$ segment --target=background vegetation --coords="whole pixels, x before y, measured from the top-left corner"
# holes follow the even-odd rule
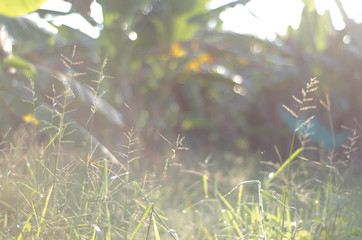
[[[360,129],[362,76],[360,67],[362,48],[360,41],[361,25],[348,18],[340,1],[336,1],[347,27],[337,32],[333,27],[328,12],[318,15],[313,1],[305,0],[300,27],[296,30],[290,29],[285,36],[279,36],[272,42],[252,36],[223,31],[219,15],[224,9],[250,1],[236,1],[216,9],[207,9],[207,0],[127,1],[99,1],[103,9],[104,22],[100,23],[90,16],[90,1],[73,0],[70,13],[39,9],[33,17],[18,16],[35,9],[1,8],[0,50],[1,64],[0,82],[1,180],[0,216],[1,236],[5,239],[52,239],[61,237],[65,239],[173,239],[195,239],[361,239],[361,157],[358,137]],[[64,25],[55,27],[52,23],[54,17],[79,13],[92,25],[102,27],[99,38],[94,39],[77,30]]]

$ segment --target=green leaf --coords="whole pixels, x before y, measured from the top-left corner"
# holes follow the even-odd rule
[[[234,210],[230,204],[226,199],[221,193],[217,192],[218,197],[219,197],[222,202],[227,208],[225,211],[230,222],[233,226],[235,231],[238,235],[239,236],[243,236],[241,229],[240,229],[236,220],[237,218],[238,220],[238,215],[236,214]]]
[[[154,229],[154,233],[155,237],[156,240],[160,240],[161,239],[159,233],[156,221],[155,220],[153,215],[152,217]]]
[[[30,78],[34,77],[36,71],[34,66],[31,63],[24,59],[20,57],[16,56],[12,56],[3,60],[2,64],[6,67],[11,67],[22,70],[26,76],[26,77]],[[1,3],[0,5],[1,7]]]
[[[0,14],[9,17],[18,17],[36,10],[40,7],[42,3],[46,2],[48,0],[1,0],[0,7]]]
[[[207,180],[208,182],[208,176],[207,178],[206,172],[204,172],[203,177],[204,194],[204,195],[207,200],[208,196],[208,184]]]
[[[269,180],[270,183],[285,167],[289,165],[292,160],[294,159],[302,152],[303,148],[301,147],[302,148],[298,148],[284,163],[274,174]]]
[[[103,168],[104,182],[100,190],[100,194],[103,199],[107,194],[108,190],[109,179],[108,181],[108,165],[107,161],[103,161]]]
[[[37,234],[37,237],[39,237],[41,232],[41,226],[44,221],[44,219],[48,206],[51,194],[52,194],[53,189],[54,185],[52,185],[50,189],[46,198],[44,207],[43,207],[40,223],[40,227]]]
[[[42,215],[41,224],[44,220],[45,214],[47,209],[51,194],[52,194],[53,189],[54,185],[52,185],[50,189],[46,198],[45,204],[42,212]]]
[[[153,204],[149,204],[149,205],[144,212],[144,213],[141,218],[139,222],[130,239],[131,240],[133,240],[134,239],[142,224],[142,223],[149,214],[153,206]]]
[[[16,211],[16,209],[11,206],[7,203],[1,200],[0,199],[0,204],[13,211]]]
[[[287,208],[289,207],[287,206],[282,202],[274,196],[268,192],[262,189],[261,188],[261,193],[270,199],[278,203],[284,207]]]
[[[202,129],[209,129],[213,126],[212,125],[209,120],[198,117],[188,116],[186,116],[181,125],[182,129],[187,130],[191,130],[199,128]]]

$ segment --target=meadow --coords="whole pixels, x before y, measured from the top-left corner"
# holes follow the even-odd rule
[[[362,240],[362,151],[361,144],[362,118],[361,21],[351,18],[346,12],[343,0],[329,1],[335,12],[318,9],[318,1],[304,0],[298,29],[289,27],[284,36],[275,35],[275,39],[266,39],[253,35],[224,31],[222,14],[229,8],[242,7],[240,14],[252,14],[256,22],[269,29],[269,22],[260,20],[249,8],[253,0],[231,1],[216,8],[209,7],[210,0],[190,0],[88,1],[76,0],[60,1],[67,9],[43,7],[45,1],[1,0],[0,8],[0,239],[26,239],[133,240],[137,239],[212,240],[230,239],[311,240]],[[338,11],[346,27],[336,29],[332,17]],[[286,9],[282,2],[275,1],[275,9]],[[250,28],[250,22],[234,22]],[[83,27],[75,26],[79,21],[83,22]],[[90,36],[85,27],[94,31]]]
[[[53,87],[53,96],[46,96],[52,104],[46,106],[39,104],[35,89],[37,84],[31,81],[27,89],[33,100],[26,100],[34,112],[23,117],[24,123],[13,133],[3,132],[0,145],[0,235],[2,239],[179,239],[187,240],[215,239],[294,239],[298,240],[321,239],[362,239],[362,204],[361,175],[355,153],[359,146],[358,138],[361,129],[343,128],[350,134],[340,149],[331,148],[327,150],[311,143],[310,138],[313,133],[313,120],[316,116],[309,112],[318,108],[327,112],[332,123],[331,105],[328,94],[318,100],[314,93],[318,88],[319,81],[314,77],[305,84],[299,95],[291,96],[293,102],[283,105],[283,111],[293,118],[295,123],[291,141],[286,143],[290,148],[290,154],[285,158],[279,157],[279,161],[268,161],[268,156],[261,157],[262,152],[250,152],[241,156],[229,155],[229,162],[218,161],[213,154],[203,157],[189,152],[189,140],[180,134],[175,140],[161,134],[168,153],[161,155],[160,163],[143,168],[147,160],[143,153],[151,144],[139,138],[138,129],[131,128],[123,133],[123,140],[116,149],[108,149],[95,139],[92,134],[96,127],[93,122],[98,110],[98,104],[104,93],[100,89],[105,76],[104,69],[107,63],[105,59],[100,71],[95,71],[98,76],[91,88],[94,103],[90,106],[86,124],[89,134],[83,139],[75,137],[81,129],[65,116],[69,113],[78,110],[71,107],[75,97],[70,87],[60,88]],[[62,56],[63,63],[68,70],[66,82],[77,76],[71,69],[74,50],[72,56]],[[48,120],[37,120],[36,115],[44,111],[49,114]],[[198,159],[195,164],[185,164],[185,156]],[[274,152],[278,153],[277,145]]]

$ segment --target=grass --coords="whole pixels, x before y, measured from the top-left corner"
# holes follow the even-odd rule
[[[124,134],[125,144],[120,145],[119,151],[98,153],[102,146],[92,136],[94,115],[96,114],[98,101],[105,93],[101,89],[106,59],[100,71],[91,70],[98,74],[98,80],[94,80],[95,87],[89,87],[95,96],[87,123],[89,134],[84,148],[72,148],[72,137],[77,130],[67,116],[73,97],[71,88],[53,89],[53,96],[49,97],[53,105],[46,108],[52,117],[38,125],[34,121],[26,123],[12,136],[4,132],[0,146],[0,238],[5,239],[191,239],[300,239],[362,239],[362,206],[361,178],[352,173],[353,152],[357,147],[358,131],[351,129],[349,140],[343,145],[344,155],[333,150],[327,151],[312,145],[309,140],[311,120],[315,117],[309,112],[317,108],[314,104],[313,93],[317,88],[317,81],[313,78],[302,92],[302,98],[293,96],[297,109],[285,106],[286,111],[296,120],[289,156],[277,163],[264,162],[259,172],[252,172],[251,179],[243,179],[245,164],[241,164],[224,175],[217,170],[219,163],[209,155],[202,165],[186,169],[181,163],[182,150],[186,150],[183,138],[179,136],[174,143],[161,135],[170,147],[170,154],[164,158],[165,165],[139,174],[138,168],[144,159],[142,155],[143,149],[138,146],[137,132],[132,128]],[[30,103],[34,110],[34,117],[42,110],[37,104],[33,81],[28,90],[34,95]],[[331,108],[328,95],[321,103],[327,112],[332,127]],[[70,70],[74,64],[75,49],[70,59],[62,55],[64,65]],[[37,140],[40,133],[46,133],[49,137],[45,143]],[[67,82],[77,76],[69,70]],[[249,161],[256,161],[252,154]]]

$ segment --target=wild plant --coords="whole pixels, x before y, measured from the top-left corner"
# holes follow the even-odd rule
[[[321,105],[327,110],[331,136],[332,148],[325,150],[320,146],[313,146],[310,141],[312,137],[320,132],[312,132],[317,128],[312,124],[318,124],[314,114],[308,117],[303,116],[300,114],[313,109],[317,109],[317,106],[311,103],[315,102],[311,94],[317,90],[317,79],[313,79],[307,84],[306,89],[302,89],[302,98],[293,96],[293,100],[297,103],[297,111],[285,105],[282,106],[290,115],[296,119],[295,128],[293,132],[289,157],[276,171],[269,174],[269,178],[266,181],[266,188],[270,190],[277,189],[282,185],[281,202],[282,207],[276,215],[278,220],[279,230],[274,229],[275,233],[268,236],[274,236],[278,239],[282,239],[287,236],[283,233],[289,232],[292,239],[299,238],[303,236],[308,239],[313,236],[317,239],[344,239],[351,231],[352,226],[357,222],[357,216],[346,208],[336,207],[347,203],[351,204],[354,199],[346,197],[352,191],[342,188],[341,183],[345,181],[341,174],[341,171],[348,172],[348,166],[347,161],[336,159],[337,154],[335,134],[333,127],[331,111],[331,106],[328,93],[325,100],[320,100]],[[356,142],[358,138],[356,131],[352,131],[352,136],[348,137],[349,144],[345,145],[341,144],[347,160],[350,156],[349,153],[356,150]],[[296,136],[298,136],[301,147],[296,150],[294,148]],[[342,164],[346,167],[343,169],[339,168]],[[293,204],[294,208],[285,207]],[[314,154],[308,154],[308,152],[314,152]],[[283,173],[286,167],[286,174]],[[342,215],[346,216],[341,220]],[[315,158],[319,156],[319,160]]]
[[[117,151],[110,151],[95,138],[93,132],[97,126],[94,119],[98,111],[102,111],[102,98],[108,93],[102,89],[103,80],[110,77],[105,74],[106,58],[99,70],[89,70],[98,76],[87,85],[92,97],[92,102],[89,106],[90,113],[83,128],[70,117],[75,94],[71,84],[75,77],[80,76],[73,68],[82,62],[76,60],[75,47],[70,57],[60,56],[67,72],[64,76],[56,76],[62,86],[54,84],[51,96],[47,96],[49,105],[39,105],[35,81],[30,81],[27,91],[32,95],[30,102],[34,114],[29,116],[21,129],[12,138],[5,132],[0,142],[0,236],[4,239],[186,239],[351,239],[361,237],[361,190],[356,182],[348,183],[352,171],[343,171],[351,168],[358,145],[358,131],[351,128],[343,127],[351,133],[342,147],[344,154],[338,154],[337,147],[339,143],[338,134],[333,130],[332,109],[328,94],[320,103],[327,111],[331,136],[332,148],[328,149],[313,145],[317,108],[315,96],[319,82],[312,78],[301,92],[301,96],[293,96],[294,106],[282,106],[293,119],[293,131],[289,152],[284,161],[277,149],[281,162],[264,167],[265,173],[261,176],[251,174],[253,180],[243,179],[243,173],[248,171],[237,168],[225,173],[219,170],[220,165],[210,153],[201,164],[186,168],[182,163],[183,156],[179,152],[187,149],[187,141],[179,135],[174,143],[161,134],[161,138],[170,146],[170,153],[164,157],[164,165],[140,171],[145,159],[143,153],[147,146],[141,146],[138,133],[133,127],[124,133],[124,139]],[[86,148],[72,148],[80,140]],[[38,141],[43,132],[49,136],[46,140]],[[250,154],[245,161],[255,160],[255,155]],[[78,137],[77,132],[82,132],[82,138]]]

